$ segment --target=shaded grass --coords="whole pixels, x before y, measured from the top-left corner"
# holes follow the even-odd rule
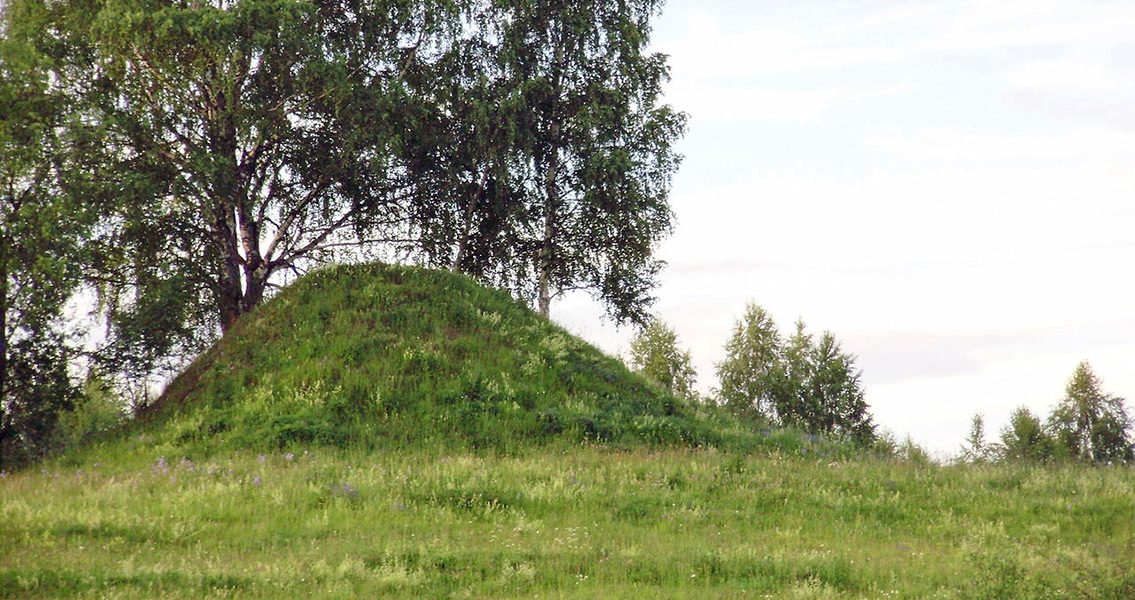
[[[1131,598],[1135,586],[1135,473],[1121,469],[986,467],[926,467],[868,459],[831,461],[778,453],[747,455],[705,449],[628,451],[579,447],[517,455],[415,451],[390,452],[234,453],[197,461],[161,458],[145,448],[120,463],[62,471],[60,462],[40,473],[11,474],[2,484],[0,521],[0,597],[178,597],[589,598]]]

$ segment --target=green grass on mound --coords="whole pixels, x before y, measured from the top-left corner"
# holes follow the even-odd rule
[[[374,448],[408,443],[506,451],[552,440],[620,445],[634,444],[701,446],[755,444],[752,430],[712,408],[691,406],[628,371],[624,365],[547,321],[503,292],[485,288],[466,277],[430,270],[376,264],[330,268],[308,275],[241,320],[222,340],[175,380],[145,418],[145,432],[154,442],[207,453],[222,449],[278,449],[314,446]]]

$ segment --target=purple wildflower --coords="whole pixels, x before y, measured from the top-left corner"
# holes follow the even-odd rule
[[[338,486],[331,486],[330,489],[333,495],[338,495],[353,498],[358,495],[358,490],[347,484],[343,484]]]

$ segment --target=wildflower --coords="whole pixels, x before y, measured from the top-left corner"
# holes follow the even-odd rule
[[[259,463],[264,464],[266,461],[266,456],[264,455],[259,455],[258,460]]]
[[[294,456],[295,457],[293,453],[285,453],[284,456],[285,460],[290,461],[294,460]]]
[[[353,498],[358,495],[358,490],[347,484],[343,484],[339,486],[332,486],[330,489],[333,495],[339,495],[351,498]]]
[[[253,479],[252,484],[253,486],[257,487],[261,486],[262,482],[261,476],[258,475]]]

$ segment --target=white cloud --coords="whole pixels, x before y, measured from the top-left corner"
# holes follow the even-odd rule
[[[937,164],[951,166],[963,164],[986,169],[995,162],[999,168],[1007,162],[1014,165],[1045,163],[1080,164],[1086,161],[1097,162],[1102,157],[1109,161],[1124,157],[1135,157],[1135,135],[1128,132],[1107,131],[1091,128],[1027,134],[953,129],[937,127],[915,130],[901,137],[895,134],[870,136],[864,142],[870,146],[885,150],[904,160],[933,161]]]
[[[1008,82],[1015,87],[1030,90],[1045,90],[1076,98],[1106,98],[1116,100],[1135,97],[1135,83],[1130,79],[1131,74],[1098,62],[1064,58],[1066,59],[1034,61],[1027,64],[1008,75]]]
[[[726,32],[717,20],[704,13],[695,13],[688,21],[682,37],[658,46],[659,50],[669,54],[675,78],[688,78],[704,81],[726,79],[733,83],[740,79],[789,73],[810,69],[841,68],[857,65],[896,61],[902,56],[897,50],[878,45],[833,44],[815,31],[790,31],[768,26],[751,27],[739,32]]]
[[[1014,2],[988,2],[980,0],[956,3],[955,16],[934,35],[924,41],[920,46],[923,51],[970,51],[1036,47],[1088,42],[1094,44],[1116,43],[1130,40],[1130,33],[1135,27],[1135,6],[1124,2],[1100,2],[1088,3],[1070,0],[1041,1],[1035,0],[1021,0]]]
[[[838,89],[819,91],[803,91],[751,86],[723,85],[677,82],[667,92],[666,101],[691,114],[695,122],[730,122],[734,123],[768,121],[810,122],[818,119],[835,106],[904,93],[908,87],[900,85],[877,89],[857,90]]]
[[[692,114],[695,121],[795,121],[800,122],[814,120],[822,114],[839,98],[834,92],[807,92],[694,84],[676,84],[667,93],[667,101]]]
[[[1028,63],[1006,75],[1010,91],[1006,94],[1010,101],[1027,109],[1059,118],[1103,122],[1117,129],[1129,132],[1135,130],[1135,69],[1117,67],[1098,57],[1071,57],[1054,60],[1039,60]]]

